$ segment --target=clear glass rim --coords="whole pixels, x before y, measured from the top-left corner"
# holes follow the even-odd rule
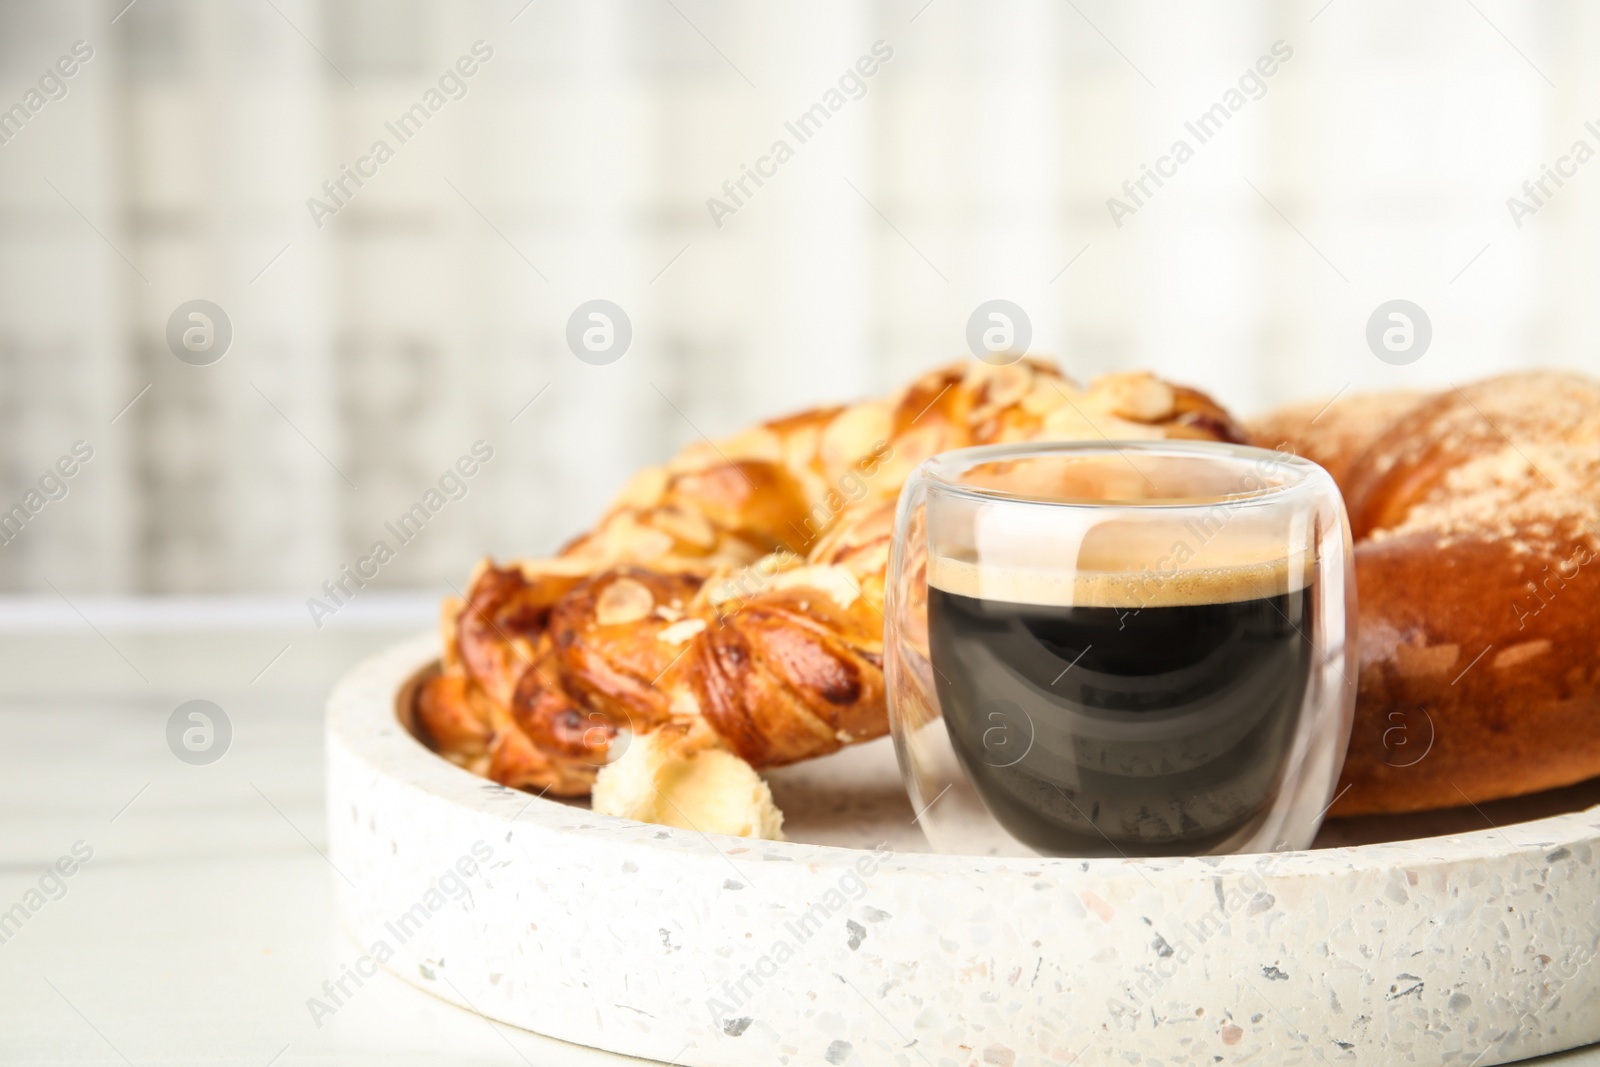
[[[1217,507],[1288,503],[1307,492],[1315,493],[1324,479],[1331,484],[1331,478],[1321,466],[1292,453],[1224,442],[1188,440],[1107,440],[1091,441],[1026,442],[968,447],[937,454],[921,463],[918,474],[932,491],[979,501],[1083,510],[1124,509],[1204,510]],[[1101,455],[1123,458],[1133,465],[1131,455],[1160,456],[1185,460],[1219,462],[1242,469],[1252,466],[1279,479],[1278,483],[1219,497],[1128,499],[1049,499],[960,482],[960,476],[981,463],[1069,455]]]

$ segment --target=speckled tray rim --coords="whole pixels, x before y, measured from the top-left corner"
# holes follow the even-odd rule
[[[337,824],[342,796],[332,764],[351,761],[473,819],[534,830],[621,858],[643,852],[669,853],[674,863],[700,863],[721,870],[730,849],[751,857],[790,859],[824,880],[844,875],[865,853],[858,849],[790,842],[765,842],[668,828],[600,815],[583,808],[495,786],[437,756],[403,727],[396,714],[397,701],[436,661],[437,638],[431,634],[410,639],[360,664],[337,685],[328,703],[327,730],[330,764],[330,823]],[[1600,847],[1600,807],[1469,833],[1388,843],[1282,853],[1270,860],[1272,880],[1352,880],[1362,873],[1446,869],[1462,864],[1503,864],[1508,872],[1544,867],[1573,850],[1592,857]],[[1133,860],[973,857],[896,852],[891,873],[897,879],[983,881],[1002,888],[1022,874],[1051,876],[1098,884],[1138,881],[1157,888],[1251,876],[1261,869],[1262,856],[1182,857]],[[1505,1062],[1600,1041],[1599,1011],[1585,1033],[1571,1032],[1554,1043],[1533,1041],[1479,1058],[1479,1065]],[[579,1026],[563,1033],[539,1026],[548,1035],[632,1055],[668,1058],[681,1050],[662,1044],[599,1040]],[[474,1004],[402,971],[404,979],[476,1011]],[[691,1050],[679,1063],[745,1062],[742,1057],[698,1056]],[[348,836],[330,835],[335,865],[348,847]],[[1590,973],[1584,989],[1590,997],[1600,996],[1600,978]],[[527,1023],[487,1008],[481,1012],[521,1026]],[[1599,897],[1588,911],[1600,921]]]
[[[385,708],[386,718],[374,732],[367,702],[351,699],[353,685],[377,675],[393,681],[394,701],[436,663],[437,638],[431,635],[413,639],[360,665],[335,691],[329,703],[329,732],[347,743],[360,739],[359,752],[406,773],[406,778],[449,802],[483,814],[498,815],[504,810],[485,789],[485,781],[433,753],[398,722],[393,702]],[[1469,833],[1378,844],[1278,853],[1274,866],[1279,876],[1322,877],[1335,870],[1390,869],[1396,865],[1396,852],[1404,852],[1407,863],[1479,861],[1500,857],[1525,858],[1531,853],[1577,844],[1600,844],[1600,805],[1587,810]],[[1074,868],[1101,873],[1138,866],[1148,872],[1199,867],[1208,875],[1232,871],[1243,874],[1253,870],[1260,854],[1207,857],[1061,859],[1057,858],[951,857],[927,852],[899,856],[906,867],[937,875],[947,873],[952,858],[980,871],[1014,870],[1020,863],[1032,868]],[[749,839],[700,833],[612,817],[512,790],[509,795],[532,802],[521,819],[560,832],[577,832],[573,819],[642,831],[642,844],[700,853],[713,860],[720,854],[708,836],[725,848],[751,846]],[[862,850],[794,842],[761,842],[763,848],[794,852],[797,858],[837,867],[841,872],[859,858]]]

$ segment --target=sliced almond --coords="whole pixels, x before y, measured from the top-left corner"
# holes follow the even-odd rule
[[[667,485],[668,474],[665,468],[657,466],[641,470],[631,478],[613,502],[613,508],[646,508],[659,503]]]
[[[607,528],[602,541],[609,560],[618,561],[649,562],[668,555],[674,547],[673,538],[663,531],[641,524],[631,516],[626,516],[625,520]]]
[[[1047,439],[1067,440],[1098,439],[1104,436],[1097,431],[1095,425],[1079,407],[1068,405],[1053,410],[1045,416],[1042,436]]]
[[[1066,405],[1073,391],[1071,386],[1052,377],[1043,375],[1035,375],[1030,391],[1021,399],[1021,405],[1024,411],[1031,415],[1042,416]]]
[[[1021,401],[1028,395],[1033,383],[1033,374],[1031,368],[1021,362],[993,368],[993,372],[988,377],[988,386],[984,401],[983,409],[991,413],[996,413]]]
[[[843,411],[830,422],[822,434],[820,445],[821,460],[826,470],[835,474],[843,472],[871,454],[876,447],[890,437],[892,424],[890,411],[887,405],[874,402],[858,404]]]
[[[777,433],[764,426],[757,426],[722,440],[718,445],[718,451],[730,460],[753,460],[777,463],[782,462],[784,457],[784,443]]]
[[[702,514],[671,506],[653,510],[648,521],[651,525],[688,544],[704,549],[712,548],[716,542],[716,530]]]
[[[712,442],[705,440],[697,440],[684,447],[668,464],[669,472],[677,474],[699,471],[710,467],[726,465],[727,461],[724,456]]]
[[[622,625],[634,623],[648,616],[655,607],[654,598],[649,589],[639,582],[631,578],[624,577],[612,581],[600,594],[596,602],[595,617],[598,624],[604,626]]]
[[[1097,380],[1085,396],[1085,404],[1130,420],[1142,422],[1153,422],[1171,415],[1175,402],[1175,397],[1170,386],[1147,372],[1108,375]]]
[[[1144,422],[1132,421],[1109,414],[1069,406],[1055,410],[1045,417],[1042,438],[1049,440],[1082,440],[1086,441],[1159,439],[1165,436],[1160,428]]]
[[[803,561],[798,555],[782,550],[763,557],[752,564],[707,582],[702,591],[705,601],[713,606],[719,606],[729,601],[748,599],[767,589],[776,574],[799,566]]]
[[[842,608],[849,608],[859,597],[859,587],[845,568],[831,565],[808,565],[784,572],[772,578],[771,587],[776,590],[795,588],[812,588],[826,595]]]
[[[1553,643],[1548,639],[1539,639],[1509,646],[1496,654],[1492,663],[1494,670],[1504,670],[1528,661],[1549,652]]]
[[[888,561],[890,545],[887,541],[853,551],[845,564],[858,575],[869,576],[883,573]]]
[[[1395,670],[1402,678],[1421,678],[1443,675],[1455,665],[1460,656],[1460,646],[1454,643],[1426,646],[1417,646],[1402,643],[1395,648]]]
[[[809,471],[817,457],[821,435],[821,427],[814,425],[802,425],[786,433],[783,437],[783,462],[793,471]]]
[[[679,621],[662,629],[656,636],[659,641],[676,646],[684,643],[707,628],[704,619],[692,618]]]

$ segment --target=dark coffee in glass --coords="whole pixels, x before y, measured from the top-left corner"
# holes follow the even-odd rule
[[[1098,857],[1220,854],[1308,848],[1334,794],[1353,712],[1356,651],[1348,526],[1336,487],[1325,471],[1301,459],[1239,446],[1167,441],[995,445],[939,455],[925,462],[902,493],[888,575],[886,673],[897,756],[920,827],[937,849],[958,854]]]
[[[1048,583],[1035,582],[1027,603],[978,594],[980,585],[1012,585],[998,575],[984,584],[976,568],[941,567],[947,589],[929,583],[929,647],[940,701],[954,749],[987,807],[1018,840],[1045,853],[1080,855],[1204,853],[1237,834],[1267,809],[1286,759],[1310,675],[1313,651],[1301,630],[1312,600],[1310,585],[1285,592],[1283,563],[1187,572],[1171,581],[1076,582],[1078,596],[1051,604]]]

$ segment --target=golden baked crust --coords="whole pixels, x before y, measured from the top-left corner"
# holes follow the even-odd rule
[[[1325,467],[1348,497],[1350,466],[1399,418],[1429,398],[1429,394],[1411,391],[1394,391],[1381,393],[1340,395],[1324,400],[1292,404],[1249,423],[1248,430],[1252,442],[1270,448],[1289,441],[1297,454]]]
[[[723,440],[691,445],[666,465],[636,474],[593,530],[575,539],[555,559],[481,565],[464,602],[447,602],[442,622],[443,668],[419,700],[419,720],[442,753],[505,784],[582,796],[621,739],[675,722],[762,768],[820,755],[887,732],[882,663],[884,577],[896,498],[911,470],[934,453],[972,445],[1023,440],[1185,438],[1241,441],[1244,435],[1223,410],[1203,394],[1142,374],[1110,375],[1082,389],[1048,363],[1029,358],[1003,368],[972,361],[930,371],[890,398],[810,411],[762,424]]]
[[[1422,398],[1354,397],[1342,400],[1313,426],[1311,404],[1277,413],[1251,427],[1257,444],[1290,447],[1330,467],[1344,491],[1354,533],[1361,639],[1359,695],[1342,796],[1334,815],[1449,807],[1566,785],[1600,774],[1600,416],[1600,382],[1578,374],[1538,372],[1507,375]]]

